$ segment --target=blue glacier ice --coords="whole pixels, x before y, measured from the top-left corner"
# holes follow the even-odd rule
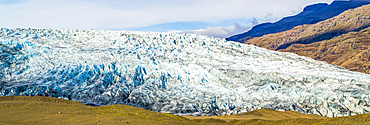
[[[331,117],[370,113],[370,75],[351,71],[334,65],[289,53],[277,52],[253,46],[231,42],[220,39],[186,34],[124,31],[86,30],[24,29],[14,29],[0,28],[0,96],[16,95],[33,96],[39,95],[73,100],[88,104],[98,105],[127,104],[145,108],[158,112],[171,113],[181,115],[214,115],[235,114],[262,108],[267,108],[277,110],[291,110],[309,114],[316,114]]]

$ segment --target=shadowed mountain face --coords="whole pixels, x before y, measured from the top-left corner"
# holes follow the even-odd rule
[[[261,37],[251,39],[244,42],[247,44],[252,44],[269,49],[290,52],[305,56],[308,56],[318,60],[325,61],[354,71],[358,71],[366,73],[370,73],[369,60],[369,51],[370,43],[369,45],[370,38],[369,34],[370,28],[370,5],[366,5],[352,10],[349,10],[333,18],[311,25],[306,25],[298,26],[290,30],[283,32],[265,35]]]
[[[370,1],[365,1],[367,0],[362,1],[358,0],[353,0],[351,1],[335,1],[333,2],[329,5],[325,3],[321,3],[308,6],[304,8],[303,12],[302,12],[297,15],[289,17],[286,17],[274,23],[266,23],[258,25],[254,27],[249,31],[244,33],[226,38],[226,40],[233,41],[243,42],[254,37],[260,37],[266,34],[268,34],[280,32],[285,31],[291,29],[296,26],[306,24],[314,24],[321,21],[334,17],[347,10],[362,6],[370,3]]]

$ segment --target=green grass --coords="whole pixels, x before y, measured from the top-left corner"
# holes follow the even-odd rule
[[[0,124],[17,124],[15,125],[24,124],[71,124],[131,124],[135,125],[142,124],[147,125],[180,124],[189,124],[193,125],[198,124],[370,124],[370,115],[366,114],[349,117],[329,118],[316,115],[308,115],[290,111],[286,112],[275,111],[273,110],[263,109],[236,115],[214,116],[202,116],[198,117],[188,116],[179,116],[163,113],[159,113],[132,106],[122,105],[111,105],[95,107],[88,106],[81,103],[72,101],[48,97],[43,97],[37,96],[33,97],[23,96],[7,96],[5,97],[0,97]]]

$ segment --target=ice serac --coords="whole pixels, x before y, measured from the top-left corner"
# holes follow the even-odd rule
[[[219,39],[200,36],[171,33],[164,33],[121,31],[87,30],[20,29],[19,29],[0,28],[0,96],[15,95],[33,96],[37,95],[62,98],[78,101],[87,104],[101,105],[118,104],[127,104],[146,108],[154,111],[178,114],[205,115],[218,115],[244,112],[262,108],[267,108],[277,110],[292,110],[304,113],[309,113],[332,117],[366,113],[370,113],[370,75],[354,72],[323,62],[289,53],[277,52],[257,47]]]
[[[265,23],[254,26],[252,29],[244,33],[232,36],[226,39],[231,41],[235,41],[243,43],[248,40],[254,37],[260,37],[266,34],[269,34],[276,33],[292,29],[296,26],[306,24],[314,24],[321,21],[331,18],[338,15],[347,10],[352,9],[359,7],[363,5],[370,4],[370,0],[351,0],[349,1],[334,1],[329,5],[325,3],[321,3],[310,5],[304,8],[302,12],[298,14],[293,16],[285,17],[278,21],[273,23]]]

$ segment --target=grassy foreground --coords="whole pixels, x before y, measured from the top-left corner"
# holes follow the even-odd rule
[[[198,117],[188,116],[177,116],[169,114],[154,112],[140,108],[124,105],[114,105],[95,107],[90,107],[78,102],[54,98],[37,96],[33,97],[21,96],[7,96],[5,97],[0,97],[0,124],[135,124],[133,125],[142,124],[146,125],[149,124],[196,124],[370,124],[370,114],[365,114],[348,117],[329,118],[316,115],[310,115],[289,111],[285,112],[263,109],[236,115],[214,116],[202,116]]]

